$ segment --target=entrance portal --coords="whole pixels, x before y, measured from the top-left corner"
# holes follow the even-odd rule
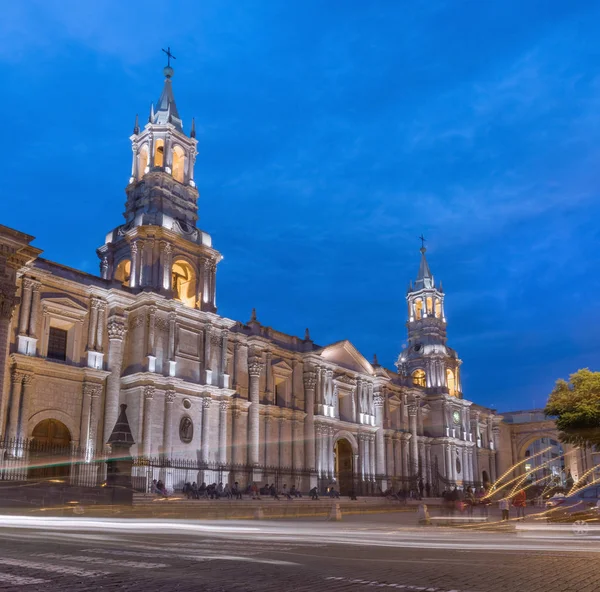
[[[353,453],[351,443],[347,440],[341,437],[335,444],[334,450],[335,466],[335,473],[339,489],[341,495],[349,495],[354,488]]]
[[[70,471],[71,453],[70,447],[71,437],[69,430],[62,422],[54,419],[45,419],[36,425],[32,433],[32,437],[29,447],[29,463],[31,468],[28,473],[28,479],[43,479],[67,477]]]

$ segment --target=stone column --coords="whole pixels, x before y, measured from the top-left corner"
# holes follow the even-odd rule
[[[97,445],[98,429],[99,418],[100,416],[101,403],[102,385],[94,385],[94,389],[90,391],[91,399],[91,403],[90,414],[88,443],[88,454],[90,459],[94,458]]]
[[[315,397],[316,373],[311,370],[305,370],[304,375],[305,401],[305,408],[306,416],[304,422],[305,458],[305,466],[308,470],[315,471],[315,434],[314,417]]]
[[[90,413],[91,415],[91,395],[92,389],[97,385],[92,385],[84,382],[82,390],[82,401],[80,423],[80,429],[79,444],[80,448],[87,452],[89,445]]]
[[[490,478],[493,485],[496,481],[497,479],[496,462],[496,458],[497,454],[496,451],[491,451],[489,456],[490,462]]]
[[[164,242],[160,244],[162,253],[161,262],[162,277],[160,279],[161,288],[166,291],[170,291],[172,288],[172,276],[171,272],[172,264],[172,247],[170,243]]]
[[[266,375],[265,388],[265,402],[268,404],[275,404],[273,393],[272,384],[272,354],[269,350],[266,353],[266,360],[265,371]]]
[[[292,466],[295,471],[299,471],[303,469],[302,456],[302,448],[303,438],[301,421],[295,418],[292,421]]]
[[[172,423],[174,402],[176,397],[176,390],[167,390],[165,393],[165,407],[164,412],[163,435],[163,457],[167,460],[171,459],[172,453],[173,426]]]
[[[323,477],[322,466],[322,426],[318,424],[315,426],[316,450],[316,469],[319,477]]]
[[[22,286],[21,307],[20,311],[19,334],[22,335],[27,335],[27,330],[28,330],[31,306],[32,290],[34,282],[28,278],[22,278]]]
[[[374,395],[375,421],[377,427],[376,438],[376,469],[375,471],[376,475],[380,477],[384,475],[386,471],[385,466],[385,452],[384,439],[383,416],[384,397],[378,393]]]
[[[410,443],[411,459],[410,475],[413,476],[418,474],[418,450],[417,427],[417,405],[411,405],[408,410],[411,435]]]
[[[386,459],[387,463],[386,468],[386,474],[389,478],[393,478],[395,475],[395,464],[394,447],[394,443],[393,439],[390,434],[385,435],[386,455]]]
[[[130,251],[131,255],[130,278],[130,287],[133,288],[137,287],[139,284],[139,279],[140,275],[138,255],[138,246],[137,241],[132,243],[131,242]]]
[[[29,333],[30,337],[37,337],[37,327],[39,315],[40,307],[40,282],[35,282],[32,287],[33,292],[31,309],[29,325]]]
[[[446,472],[445,476],[447,480],[451,483],[453,482],[452,459],[452,455],[451,446],[449,443],[445,443],[444,445],[446,461]]]
[[[227,411],[229,407],[229,400],[222,400],[219,405],[219,449],[218,454],[219,464],[223,465],[227,464]]]
[[[431,456],[431,444],[427,442],[425,445],[426,461],[426,475],[425,479],[432,487],[433,483],[433,470]]]
[[[150,457],[152,452],[152,403],[155,390],[154,386],[146,386],[143,391],[144,397],[143,428],[143,451],[142,453],[144,457]]]
[[[202,422],[201,445],[201,460],[204,464],[209,462],[210,428],[210,417],[211,397],[205,396],[202,400]]]
[[[9,439],[14,439],[18,437],[19,427],[18,423],[19,417],[19,412],[24,376],[23,372],[13,371],[11,375],[11,385],[10,408],[7,430]]]
[[[211,287],[210,289],[211,299],[211,304],[214,309],[216,309],[216,265],[213,261],[210,267],[210,283]]]
[[[116,422],[119,410],[120,387],[122,363],[122,354],[123,341],[125,334],[125,325],[123,317],[113,316],[109,318],[107,329],[109,341],[108,356],[108,370],[110,373],[107,378],[104,417],[103,446],[105,446],[111,434]]]
[[[257,466],[259,463],[259,439],[260,435],[259,418],[259,409],[260,405],[259,394],[259,381],[264,365],[261,359],[258,355],[254,354],[248,359],[248,371],[250,379],[249,392],[249,396],[250,404],[248,412],[248,461],[250,465]]]
[[[95,351],[96,336],[97,332],[98,318],[98,313],[99,301],[94,298],[90,304],[90,315],[88,329],[88,340],[87,349],[91,351]]]
[[[238,368],[238,363],[240,343],[236,341],[233,345],[233,357],[232,366],[231,389],[237,389],[238,384],[237,380]]]
[[[373,465],[374,447],[373,436],[369,432],[366,436],[366,457],[367,459],[366,468],[367,475],[370,482],[373,478]]]
[[[327,447],[327,454],[329,470],[329,475],[332,480],[335,475],[335,466],[333,450],[333,443],[334,429],[330,426],[328,430]]]
[[[394,468],[394,477],[403,477],[402,458],[402,443],[398,434],[394,434],[391,438],[393,442]]]
[[[24,374],[23,379],[23,388],[20,423],[18,436],[23,439],[28,437],[27,429],[31,406],[31,401],[35,391],[35,375],[31,374]]]
[[[95,348],[97,352],[103,352],[104,328],[105,322],[106,306],[106,302],[98,302],[98,317],[96,335],[95,344]]]
[[[425,450],[425,445],[423,441],[420,441],[418,446],[419,454],[419,476],[425,480],[426,474]]]
[[[241,437],[242,433],[242,428],[241,424],[242,412],[239,407],[233,407],[232,410],[232,463],[236,465],[246,464],[243,454],[243,442]]]
[[[9,393],[5,393],[5,376],[8,369],[7,361],[11,329],[11,321],[14,310],[18,300],[15,295],[16,289],[13,283],[5,282],[0,282],[0,414],[6,413],[6,405],[4,400]],[[0,425],[4,425],[4,418]]]
[[[229,331],[224,329],[221,334],[222,341],[221,342],[221,381],[220,383],[222,388],[229,388],[229,376],[227,373],[227,361],[228,341],[228,337]]]
[[[404,481],[408,478],[409,474],[409,468],[410,464],[408,458],[408,450],[409,444],[407,438],[408,434],[400,434],[399,436],[398,445],[400,449],[400,458],[401,476]]]
[[[176,332],[176,321],[177,317],[176,313],[172,312],[169,315],[169,342],[168,346],[169,364],[169,376],[174,377],[176,374],[175,342]]]

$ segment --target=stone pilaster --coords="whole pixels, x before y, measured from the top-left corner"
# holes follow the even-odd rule
[[[305,403],[305,408],[306,416],[304,422],[305,456],[305,467],[309,470],[314,471],[316,467],[315,462],[315,434],[314,417],[315,397],[316,373],[311,370],[305,370],[304,375]]]
[[[418,454],[417,422],[417,405],[410,405],[408,411],[411,436],[410,445],[411,456],[410,463],[411,461],[410,474],[413,475],[417,475],[419,467]]]
[[[173,408],[176,395],[176,390],[166,390],[164,400],[165,404],[163,430],[163,457],[166,459],[170,459],[172,455],[173,425]]]
[[[250,465],[257,466],[259,463],[259,440],[260,436],[259,415],[260,400],[259,397],[259,383],[264,365],[260,357],[255,353],[248,359],[248,372],[250,380],[249,395],[250,405],[248,413],[248,449],[248,461]]]
[[[33,374],[25,373],[23,377],[23,389],[20,419],[18,434],[19,438],[28,438],[28,423],[31,407],[31,403],[35,390],[35,375]]]
[[[17,371],[13,371],[11,375],[11,384],[10,409],[8,418],[7,433],[9,438],[13,439],[18,437],[19,425],[19,413],[24,377],[25,375],[21,372]]]
[[[150,457],[152,452],[152,404],[155,392],[154,386],[145,386],[143,392],[144,399],[143,412],[143,449],[142,453],[144,457]]]
[[[210,409],[212,401],[210,397],[206,396],[202,399],[202,422],[201,445],[201,461],[205,463],[209,462],[210,430]]]
[[[219,402],[219,441],[218,460],[221,465],[225,465],[227,462],[227,413],[229,406],[229,401],[224,400]]]
[[[110,317],[108,322],[107,329],[109,342],[108,355],[108,371],[111,373],[107,376],[104,418],[103,445],[106,445],[116,422],[119,410],[120,387],[123,352],[123,342],[126,332],[124,318],[116,315]]]

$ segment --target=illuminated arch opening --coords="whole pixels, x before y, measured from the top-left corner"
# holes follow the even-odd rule
[[[155,142],[154,167],[164,167],[164,139],[157,139]]]
[[[415,318],[416,320],[420,320],[422,318],[423,306],[422,300],[418,299],[420,300],[416,300],[415,305]]]
[[[179,146],[175,145],[172,151],[172,175],[175,180],[181,183],[185,182],[184,181],[185,153],[183,149]]]
[[[184,305],[192,308],[196,308],[196,287],[195,274],[193,268],[185,261],[180,260],[173,263],[172,270],[172,283],[173,297],[177,300],[181,301]]]
[[[450,369],[448,367],[446,370],[447,386],[450,396],[457,396],[456,382],[455,373]]]
[[[426,375],[425,371],[421,369],[418,369],[413,372],[412,376],[413,384],[416,386],[426,387]]]
[[[428,316],[433,315],[433,301],[432,297],[427,297],[426,300],[426,304],[427,312]]]
[[[129,285],[131,273],[131,262],[128,258],[120,262],[117,266],[115,273],[115,279],[119,281],[124,285]]]
[[[438,298],[436,298],[435,303],[435,316],[436,318],[440,318],[442,317],[441,306],[441,300]]]
[[[148,165],[148,159],[149,153],[147,144],[144,144],[140,149],[138,153],[138,164],[137,169],[138,175],[138,179],[140,179],[144,176],[146,168]]]

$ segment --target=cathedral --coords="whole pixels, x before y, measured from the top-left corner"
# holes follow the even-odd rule
[[[302,490],[334,484],[343,492],[374,493],[391,487],[409,489],[421,481],[437,491],[455,485],[493,483],[498,477],[501,416],[462,397],[460,358],[448,345],[444,290],[432,273],[423,247],[416,276],[406,293],[407,344],[391,370],[365,358],[348,340],[317,346],[307,330],[304,336],[289,335],[261,324],[255,312],[246,323],[220,316],[217,307],[217,268],[222,257],[208,232],[198,228],[198,192],[194,175],[197,141],[193,119],[186,134],[174,97],[172,85],[173,69],[167,66],[161,95],[143,126],[136,120],[131,138],[133,158],[124,211],[125,222],[111,230],[98,250],[100,275],[91,275],[43,258],[31,235],[0,225],[0,413],[5,455],[27,455],[30,448],[17,443],[37,442],[71,449],[70,479],[103,480],[103,460],[111,453],[108,441],[123,402],[134,439],[135,476],[141,489],[147,489],[153,479],[163,479],[168,489],[177,490],[187,481],[294,484]]]

